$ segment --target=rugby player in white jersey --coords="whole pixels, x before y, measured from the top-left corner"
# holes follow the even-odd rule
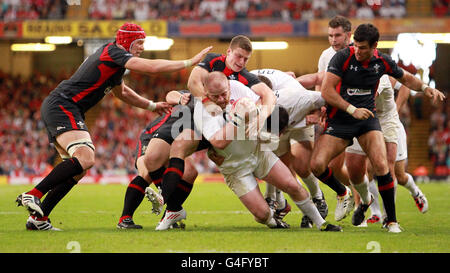
[[[257,69],[249,72],[258,76],[260,80],[268,85],[275,93],[277,97],[277,104],[287,109],[290,115],[289,122],[289,126],[280,138],[279,146],[274,152],[293,172],[299,175],[308,188],[314,203],[325,220],[328,213],[328,208],[323,194],[319,186],[319,181],[312,173],[308,163],[310,159],[312,152],[314,140],[314,124],[306,125],[306,116],[310,112],[302,113],[309,108],[302,106],[309,104],[303,101],[310,97],[309,92],[292,76],[282,71],[275,69]],[[290,209],[281,192],[276,189],[277,215],[284,216]],[[267,183],[266,192],[266,200],[274,198],[275,192],[275,188]],[[307,216],[303,216],[301,224],[301,227],[312,228],[312,222]],[[320,97],[320,92],[315,95]]]
[[[318,71],[316,75],[318,79],[322,80],[323,76],[326,72],[329,63],[332,58],[338,51],[348,47],[351,42],[351,22],[345,17],[337,15],[328,22],[328,39],[330,47],[323,51],[318,62]],[[337,195],[337,204],[335,214],[335,219],[339,221],[346,217],[347,213],[351,211],[355,202],[354,197],[358,198],[356,194],[352,194],[352,192],[348,187],[351,187],[349,176],[345,163],[345,153],[342,153],[330,161],[329,166],[338,180],[347,188],[346,195],[343,196]],[[321,81],[316,83],[315,90],[320,90]],[[299,76],[298,80],[302,82]]]
[[[397,134],[398,138],[397,143],[397,151],[394,168],[395,172],[395,176],[398,184],[406,188],[410,193],[417,207],[422,214],[428,211],[428,201],[426,197],[416,184],[411,174],[406,172],[406,161],[408,157],[407,148],[407,138],[405,129],[399,118],[396,119],[398,127]],[[369,187],[370,193],[374,196],[374,200],[370,206],[371,216],[366,221],[366,223],[376,223],[381,221],[382,215],[378,198],[379,193],[374,180],[370,180]],[[406,87],[399,82],[390,77],[391,85],[398,94],[395,102],[397,111],[398,112],[409,97],[411,93],[415,92]]]
[[[193,115],[197,128],[202,128],[203,135],[212,145],[217,158],[222,158],[215,161],[227,184],[251,213],[257,222],[264,224],[272,228],[284,228],[289,226],[277,219],[260,192],[256,178],[262,179],[289,194],[292,199],[302,212],[309,217],[320,230],[327,231],[340,231],[341,228],[328,223],[321,217],[319,212],[310,199],[308,193],[292,175],[289,170],[272,151],[264,150],[258,140],[250,138],[242,139],[236,139],[242,126],[251,126],[252,120],[245,124],[241,122],[247,114],[251,116],[258,110],[251,98],[236,100],[228,115],[230,117],[227,121],[222,114],[211,115],[201,104]],[[205,87],[208,98],[223,108],[230,105],[225,104],[230,92],[230,84],[223,73],[213,72],[207,76]],[[323,98],[318,94],[316,101],[311,100],[308,112],[303,117],[315,107],[315,103],[320,99],[324,105]],[[245,85],[240,85],[239,89],[246,89]]]

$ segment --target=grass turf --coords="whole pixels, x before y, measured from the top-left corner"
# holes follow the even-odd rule
[[[373,224],[366,228],[353,227],[350,215],[338,224],[343,227],[344,232],[333,233],[321,232],[316,229],[301,229],[299,225],[302,215],[298,208],[291,202],[292,210],[285,218],[292,228],[284,230],[273,230],[255,222],[250,214],[224,183],[202,183],[195,186],[184,206],[187,211],[186,230],[155,231],[154,229],[160,217],[151,213],[151,204],[145,199],[134,215],[134,221],[144,226],[143,230],[117,230],[116,225],[121,214],[126,185],[78,185],[68,194],[54,210],[50,216],[53,226],[63,229],[63,232],[47,232],[27,231],[24,226],[28,215],[23,207],[17,208],[14,201],[17,195],[32,187],[0,185],[0,253],[68,253],[75,250],[85,253],[190,253],[196,252],[207,253],[217,252],[274,253],[286,252],[297,253],[355,253],[381,252],[386,253],[431,253],[450,252],[450,204],[447,200],[450,189],[450,184],[442,183],[418,184],[429,200],[430,210],[425,214],[419,213],[408,191],[400,186],[397,192],[397,217],[405,232],[398,234],[391,234],[382,229],[380,224]],[[335,194],[324,185],[321,185],[329,207],[328,221],[334,223]],[[264,191],[264,184],[260,184],[260,189]]]

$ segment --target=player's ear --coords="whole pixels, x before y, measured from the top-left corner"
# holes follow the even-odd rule
[[[379,41],[375,42],[372,46],[372,50],[373,49],[377,48],[378,42]]]

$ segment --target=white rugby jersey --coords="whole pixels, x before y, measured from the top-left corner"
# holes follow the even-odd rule
[[[271,81],[273,90],[279,90],[285,88],[291,87],[292,88],[300,88],[306,90],[296,79],[282,71],[275,69],[260,69],[256,70],[253,70],[249,72],[256,75],[261,75],[266,77]]]
[[[328,71],[327,70],[327,68],[329,63],[331,59],[336,53],[336,51],[330,46],[329,48],[323,51],[319,59],[318,64],[318,72]]]
[[[325,101],[322,97],[320,92],[306,90],[302,91],[298,89],[294,88],[285,88],[280,90],[276,90],[275,94],[277,98],[277,105],[281,106],[285,108],[289,114],[289,119],[288,130],[294,128],[300,128],[306,126],[303,123],[304,119],[312,110],[317,109],[325,105]]]
[[[385,74],[380,78],[379,85],[377,91],[378,94],[375,100],[376,107],[376,111],[377,115],[380,120],[395,120],[399,119],[398,112],[396,107],[394,90],[389,79],[389,76]]]
[[[249,71],[256,75],[262,75],[266,77],[270,80],[272,84],[272,88],[278,99],[283,92],[288,92],[288,94],[282,94],[283,98],[281,102],[277,102],[277,104],[286,108],[293,106],[293,102],[296,102],[300,99],[297,97],[301,96],[303,91],[308,91],[297,80],[284,72],[276,69],[261,69]],[[298,120],[298,115],[297,115],[288,111],[290,116],[290,124],[295,121],[291,119],[291,113],[293,118],[296,122],[294,127],[297,128],[306,127],[306,122],[305,118]],[[293,111],[297,112],[303,107],[299,107],[299,109],[290,109]],[[299,92],[293,91],[286,91],[289,90],[296,90]]]
[[[221,172],[225,174],[234,172],[239,169],[256,168],[257,160],[256,151],[258,144],[258,140],[235,140],[228,145],[224,150],[220,149],[214,148],[218,154],[225,157],[224,161],[220,167]],[[213,135],[223,128],[227,124],[222,114],[214,116],[205,111],[201,102],[197,102],[194,111],[194,120],[196,128],[201,129],[205,139],[210,140]],[[251,89],[238,81],[230,80],[230,101],[235,101],[240,98],[247,97],[256,102],[260,98]],[[229,103],[227,110],[232,106]]]

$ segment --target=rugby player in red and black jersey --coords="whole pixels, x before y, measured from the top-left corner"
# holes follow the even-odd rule
[[[276,102],[276,98],[272,90],[264,83],[259,80],[257,76],[248,72],[246,66],[252,53],[252,45],[249,38],[242,35],[233,37],[225,54],[220,54],[210,53],[193,69],[188,80],[188,88],[194,97],[199,97],[204,98],[205,105],[211,107],[212,102],[207,100],[205,95],[204,82],[210,72],[217,71],[222,72],[226,75],[228,79],[239,81],[255,92],[261,99],[261,105],[260,120],[264,121],[272,112]],[[194,139],[194,131],[186,127],[172,143],[170,153],[170,158],[168,167],[164,174],[162,184],[163,196],[170,196],[180,182],[184,171],[185,160],[184,159],[194,151],[199,144],[199,140]],[[149,196],[155,199],[156,193],[149,192],[155,196]],[[162,222],[167,214],[166,212],[163,217]],[[167,202],[166,197],[163,202]]]
[[[130,23],[124,23],[117,32],[115,41],[102,46],[84,61],[70,79],[63,81],[49,95],[44,101],[41,108],[41,115],[48,132],[49,141],[54,144],[63,161],[59,164],[38,184],[30,191],[20,194],[16,200],[18,204],[27,208],[30,214],[26,225],[27,229],[40,230],[54,229],[47,217],[56,205],[95,163],[95,148],[84,120],[84,115],[90,108],[98,103],[108,92],[112,91],[114,95],[126,103],[136,107],[150,110],[161,114],[169,111],[171,106],[165,102],[156,103],[141,96],[124,84],[122,78],[126,69],[146,74],[177,71],[200,62],[212,47],[205,48],[191,59],[176,61],[158,59],[154,60],[139,58],[144,49],[143,44],[146,36],[144,30],[138,25]],[[47,194],[45,199],[41,204],[40,199]]]
[[[336,53],[330,61],[322,86],[322,95],[329,106],[327,113],[327,123],[323,133],[314,147],[311,164],[312,171],[318,178],[336,191],[340,197],[346,194],[346,188],[335,178],[331,169],[327,167],[330,160],[344,151],[346,147],[352,143],[353,136],[357,139],[372,164],[378,183],[378,187],[387,214],[386,225],[389,232],[401,232],[396,217],[394,189],[394,182],[388,167],[386,156],[386,149],[380,125],[376,115],[375,102],[374,102],[379,80],[383,74],[388,74],[396,78],[404,85],[414,90],[421,90],[434,100],[442,100],[446,97],[439,91],[428,86],[411,74],[398,67],[387,54],[383,54],[376,49],[379,38],[378,28],[370,24],[360,24],[354,32],[354,45]],[[371,200],[362,200],[353,216],[352,222],[356,226],[364,220],[364,214],[370,204]]]

